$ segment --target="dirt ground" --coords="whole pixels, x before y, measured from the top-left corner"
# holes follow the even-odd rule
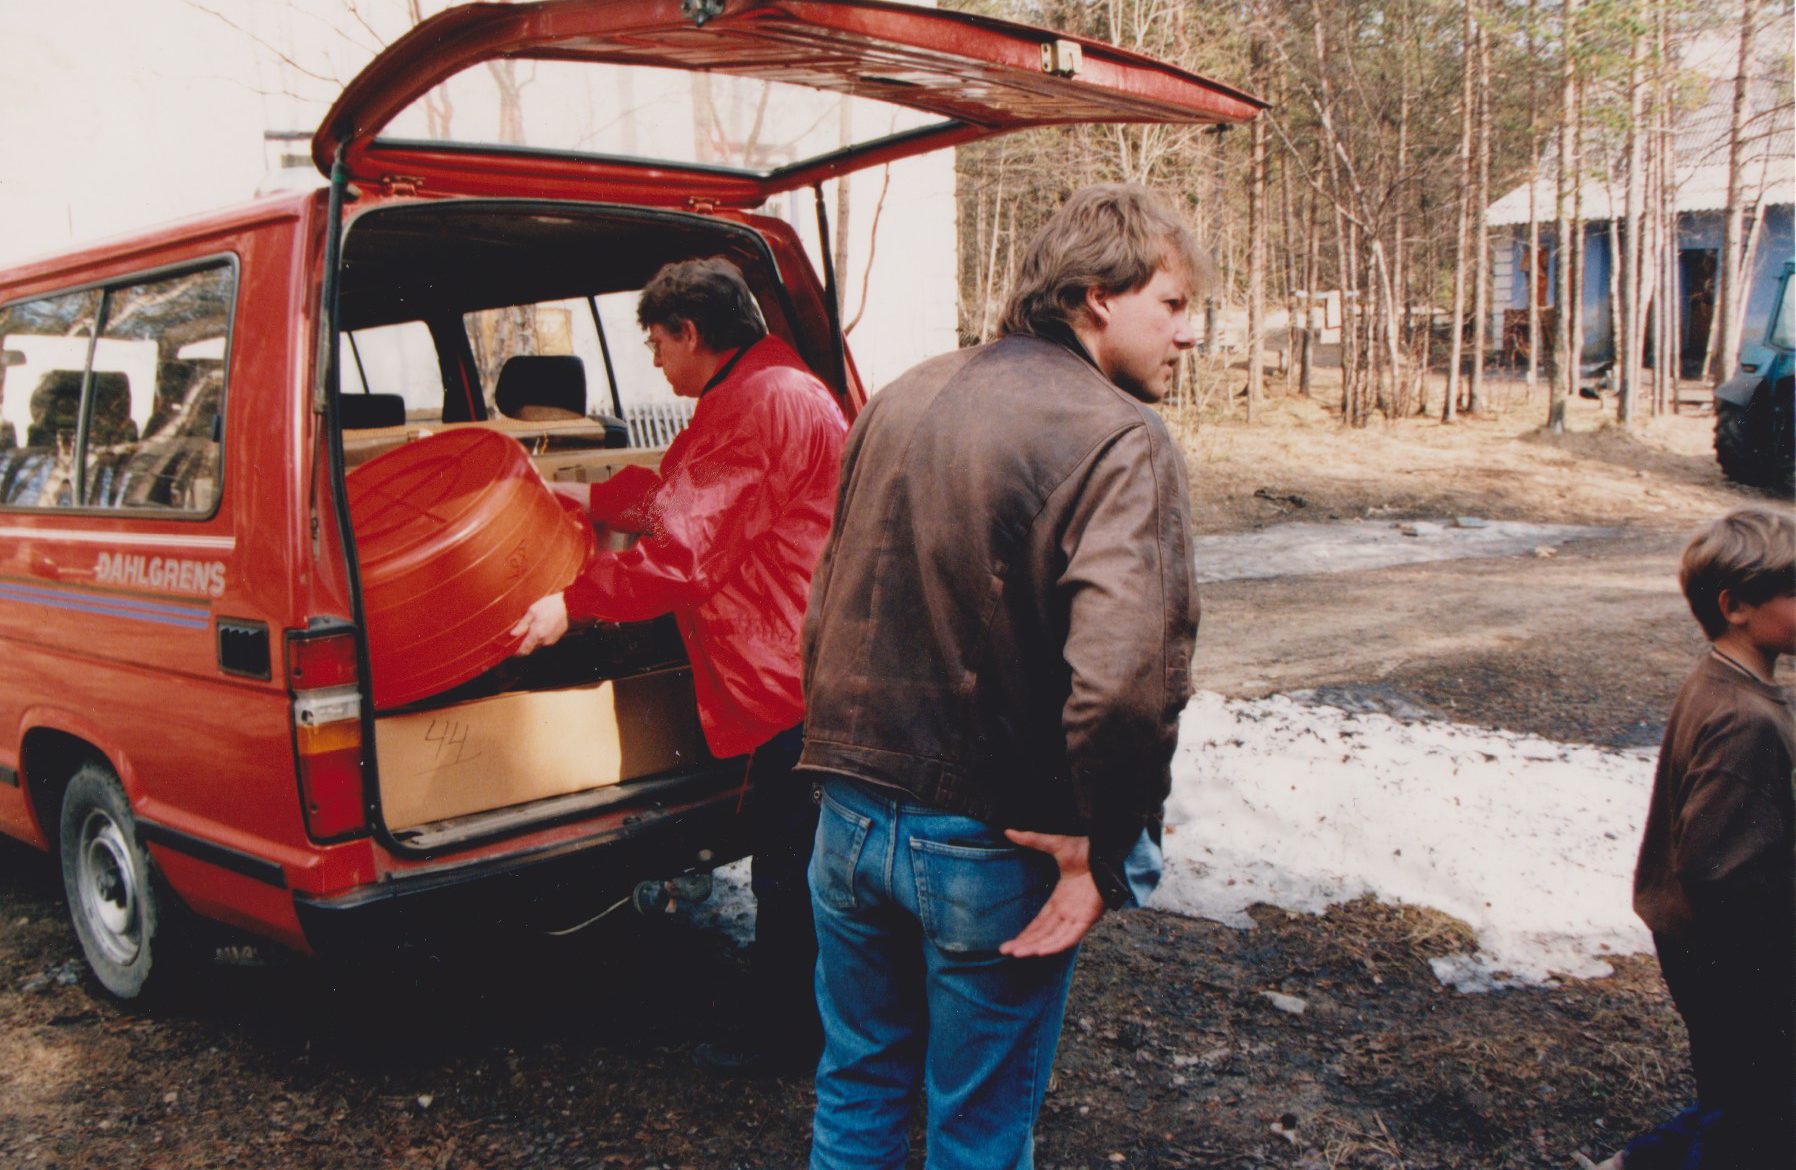
[[[25,849],[0,842],[0,1164],[9,1167],[278,1168],[771,1168],[803,1165],[812,1095],[805,1080],[712,1079],[693,1068],[690,1050],[735,1015],[744,959],[722,935],[618,916],[567,940],[486,939],[467,950],[348,965],[228,952],[163,1003],[128,1008],[108,1000],[82,968],[53,865]],[[1440,988],[1426,960],[1467,948],[1467,928],[1434,912],[1357,900],[1316,918],[1261,906],[1251,932],[1151,911],[1106,917],[1083,952],[1036,1152],[1038,1167],[1567,1167],[1574,1148],[1600,1154],[1689,1095],[1681,1031],[1649,957],[1619,960],[1614,977],[1470,996]],[[1620,533],[1563,545],[1555,555],[1465,560],[1342,574],[1208,585],[1196,675],[1199,687],[1242,696],[1311,688],[1395,698],[1452,719],[1606,744],[1653,744],[1675,687],[1701,645],[1671,576],[1684,533],[1699,520],[1761,496],[1728,486],[1713,468],[1706,417],[1667,418],[1629,434],[1601,424],[1595,403],[1575,403],[1571,435],[1538,435],[1538,401],[1450,426],[1415,420],[1350,433],[1310,401],[1275,400],[1252,428],[1235,421],[1186,422],[1199,530],[1226,533],[1287,520],[1492,518],[1604,525]],[[1263,991],[1303,998],[1303,1015],[1278,1010]]]

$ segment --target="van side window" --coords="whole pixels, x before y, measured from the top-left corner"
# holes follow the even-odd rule
[[[225,348],[234,288],[232,269],[220,266],[108,290],[101,336],[95,350],[84,456],[84,504],[99,508],[146,508],[205,513],[211,510],[218,494]]]
[[[675,397],[655,365],[636,320],[637,290],[475,311],[463,316],[491,416],[550,421],[565,414],[618,416],[628,423],[632,446],[665,446],[689,421],[695,403]]]
[[[218,495],[225,348],[235,283],[231,266],[218,264],[185,273],[27,301],[0,309],[0,504],[22,507],[133,508],[204,514],[211,511]]]
[[[422,320],[358,329],[343,336],[341,388],[345,397],[363,393],[402,396],[408,420],[436,420],[442,417],[444,396],[443,379],[436,346],[428,326]]]
[[[96,289],[22,302],[0,309],[0,504],[24,507],[66,507],[74,505],[74,454],[83,385],[102,294]]]

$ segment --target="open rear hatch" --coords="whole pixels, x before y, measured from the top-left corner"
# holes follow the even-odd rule
[[[1252,119],[1265,103],[1235,89],[1114,46],[993,19],[868,0],[553,0],[536,4],[473,4],[427,19],[383,52],[344,91],[313,139],[313,159],[327,177],[340,151],[350,179],[428,193],[513,194],[591,198],[600,179],[607,199],[656,204],[756,207],[778,194],[848,172],[972,140],[1032,127],[1081,123],[1237,123]]]
[[[788,224],[747,213],[781,193],[936,148],[1030,127],[1089,122],[1240,123],[1263,108],[1256,98],[1122,49],[1001,21],[867,0],[553,0],[544,4],[470,4],[426,20],[380,55],[345,90],[313,140],[314,160],[333,180],[333,208],[351,182],[392,195],[452,195],[463,199],[374,200],[333,243],[330,336],[342,346],[328,400],[340,436],[333,471],[352,478],[373,459],[429,435],[480,426],[520,440],[545,478],[591,482],[657,458],[658,451],[608,447],[615,433],[586,415],[624,413],[627,395],[659,381],[630,319],[634,292],[662,262],[698,255],[729,254],[747,275],[769,325],[834,384],[851,416],[859,394],[818,285]],[[712,760],[699,733],[688,662],[671,620],[587,630],[528,661],[505,661],[444,689],[380,703],[386,660],[364,662],[379,708],[363,720],[376,745],[378,833],[397,853],[436,854],[625,807],[644,814],[721,794],[741,781],[741,763]],[[522,359],[581,357],[588,397],[572,421],[528,424],[498,417],[492,348]],[[382,383],[406,370],[440,376],[434,417],[409,387]],[[411,331],[408,360],[368,360],[376,339]],[[366,581],[357,574],[356,623],[367,630]]]

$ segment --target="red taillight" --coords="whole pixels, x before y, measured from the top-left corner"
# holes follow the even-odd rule
[[[289,678],[293,691],[293,730],[301,799],[309,835],[316,840],[335,840],[367,830],[363,768],[361,709],[362,696],[357,683],[355,635],[346,632],[312,637],[298,636],[289,641]]]
[[[354,684],[357,680],[356,642],[353,633],[342,632],[324,635],[296,636],[289,641],[289,685],[296,691]]]

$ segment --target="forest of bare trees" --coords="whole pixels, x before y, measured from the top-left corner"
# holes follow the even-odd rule
[[[1772,155],[1787,176],[1791,134],[1792,0],[1229,0],[940,0],[941,6],[1043,25],[1120,44],[1250,91],[1271,105],[1248,127],[1080,126],[1001,137],[959,149],[959,333],[964,344],[991,336],[1023,242],[1071,189],[1104,179],[1141,181],[1169,195],[1211,249],[1220,277],[1198,323],[1205,342],[1175,395],[1175,409],[1255,413],[1273,378],[1287,394],[1321,393],[1313,371],[1325,359],[1327,392],[1344,421],[1484,411],[1492,393],[1533,396],[1545,384],[1544,423],[1562,428],[1569,398],[1600,383],[1619,423],[1678,409],[1680,374],[1688,396],[1734,371],[1752,272],[1769,246],[1789,251],[1789,190],[1782,191],[1783,235],[1767,242],[1766,219]],[[443,0],[328,0],[341,36],[373,46],[445,5]],[[1710,173],[1713,270],[1681,271],[1681,208],[1694,171]],[[844,182],[835,198],[836,268],[845,272],[850,231],[867,235],[872,252],[861,279],[876,279],[872,224],[851,223]],[[528,79],[509,60],[492,71],[512,126]],[[285,84],[339,83],[254,36],[278,61]],[[1691,113],[1712,108],[1721,116],[1706,147],[1683,132]],[[426,100],[434,134],[455,116],[441,90]],[[1501,226],[1487,212],[1499,200],[1513,205]],[[208,0],[186,3],[239,27]]]
[[[1340,415],[1349,424],[1428,411],[1445,420],[1485,408],[1493,367],[1526,386],[1549,385],[1546,422],[1562,427],[1567,399],[1599,375],[1588,367],[1585,248],[1556,249],[1554,241],[1608,236],[1611,369],[1605,374],[1619,422],[1677,408],[1675,371],[1714,380],[1731,373],[1740,340],[1745,281],[1763,234],[1765,188],[1747,183],[1775,126],[1788,138],[1790,99],[1790,3],[1778,0],[1699,5],[1682,0],[1246,0],[1217,6],[1178,0],[953,0],[947,6],[1046,24],[1134,48],[1252,91],[1273,107],[1251,128],[1082,127],[1003,138],[960,151],[961,331],[964,342],[989,336],[1020,244],[1066,192],[1088,181],[1139,180],[1163,191],[1185,210],[1216,258],[1221,280],[1201,328],[1211,342],[1180,389],[1188,405],[1255,412],[1268,365],[1291,392],[1310,394],[1314,330],[1326,292],[1338,317]],[[1702,104],[1717,73],[1694,68],[1698,48],[1720,44],[1733,50],[1721,72],[1736,94],[1726,141],[1728,187],[1713,316],[1697,371],[1678,347],[1691,328],[1678,318],[1679,120]],[[1526,187],[1526,213],[1507,235],[1515,291],[1503,309],[1492,304],[1496,242],[1485,210],[1505,192]],[[1223,348],[1213,322],[1231,311],[1245,320],[1244,336]],[[1748,103],[1748,83],[1772,86],[1773,100]],[[1584,206],[1593,188],[1605,192],[1609,211]]]

